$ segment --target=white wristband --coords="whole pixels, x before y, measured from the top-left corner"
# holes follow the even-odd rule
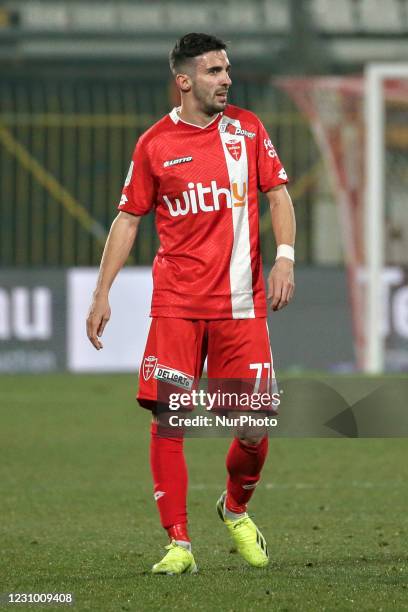
[[[285,244],[280,244],[277,248],[276,260],[281,257],[284,257],[294,262],[295,260],[294,249],[292,246]]]

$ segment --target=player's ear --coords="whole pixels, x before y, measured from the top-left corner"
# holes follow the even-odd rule
[[[177,74],[176,77],[176,83],[181,92],[186,93],[191,90],[191,79],[188,74],[183,73],[185,74]]]

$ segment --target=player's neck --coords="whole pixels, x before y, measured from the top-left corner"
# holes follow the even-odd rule
[[[178,114],[181,120],[187,123],[201,127],[205,127],[214,121],[214,120],[220,113],[216,113],[209,115],[197,109],[192,109],[188,108],[185,104],[182,104],[178,111]]]

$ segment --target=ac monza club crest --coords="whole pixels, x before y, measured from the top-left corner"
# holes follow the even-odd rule
[[[155,369],[158,361],[157,357],[150,355],[152,356],[146,356],[144,359],[142,369],[143,377],[145,381],[148,381],[151,377],[152,376]]]
[[[241,142],[239,139],[231,139],[225,142],[226,146],[231,156],[237,161],[240,159],[242,151],[242,147]]]

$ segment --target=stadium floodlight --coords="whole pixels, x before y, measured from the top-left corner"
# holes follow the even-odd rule
[[[384,336],[381,322],[383,317],[382,282],[382,272],[385,260],[384,248],[385,244],[385,199],[386,195],[385,186],[385,154],[386,150],[385,135],[385,126],[384,81],[391,79],[408,79],[408,63],[376,63],[367,65],[365,72],[365,170],[366,174],[365,195],[366,241],[367,283],[367,320],[364,371],[375,374],[384,371]]]

